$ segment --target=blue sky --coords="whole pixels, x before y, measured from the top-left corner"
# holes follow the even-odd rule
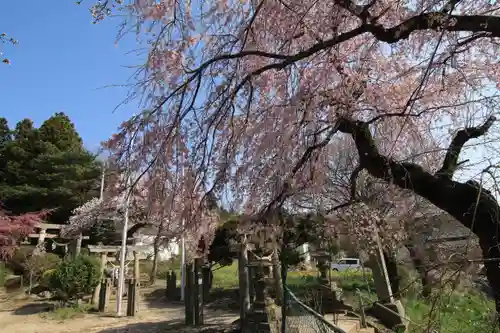
[[[38,126],[55,112],[63,111],[72,119],[88,149],[95,150],[101,141],[110,137],[120,123],[137,110],[137,104],[128,104],[113,113],[113,110],[124,98],[129,88],[101,88],[107,85],[123,84],[134,70],[123,66],[137,65],[142,62],[134,55],[125,54],[136,47],[135,39],[131,36],[115,45],[118,20],[110,20],[94,25],[88,9],[92,2],[87,0],[80,6],[71,0],[50,1],[26,0],[24,1],[4,1],[0,8],[0,33],[4,32],[20,41],[18,46],[0,45],[1,52],[12,61],[11,65],[0,66],[0,117],[7,117],[12,128],[18,120],[28,117]]]

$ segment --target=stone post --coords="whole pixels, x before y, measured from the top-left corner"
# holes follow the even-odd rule
[[[252,309],[251,318],[252,316],[252,322],[257,325],[254,329],[258,332],[265,332],[269,330],[269,324],[267,320],[266,307],[266,298],[268,294],[267,287],[268,283],[267,281],[268,277],[266,274],[266,272],[270,273],[269,267],[273,264],[267,259],[258,259],[258,260],[251,261],[249,265],[254,267],[255,271],[254,285],[255,293],[255,300]]]
[[[302,253],[304,260],[305,267],[308,269],[310,269],[311,265],[311,256],[309,250],[309,245],[308,243],[304,243],[302,246]]]
[[[101,253],[100,264],[100,272],[101,280],[103,277],[105,268],[107,261],[107,255],[106,251]],[[99,301],[99,297],[101,288],[101,284],[98,284],[95,289],[92,296],[91,303],[91,304],[96,305],[97,305]]]
[[[77,238],[76,240],[75,251],[75,257],[79,256],[81,252],[82,243],[83,237],[82,233],[80,233]]]
[[[370,312],[373,316],[380,320],[383,324],[390,328],[398,326],[399,327],[403,326],[407,330],[408,323],[405,317],[405,312],[401,301],[394,299],[386,269],[383,254],[377,253],[377,255],[371,255],[369,261],[369,267],[371,268],[373,277],[378,300],[378,302],[374,304]]]
[[[318,278],[321,285],[328,285],[329,283],[328,276],[330,255],[325,251],[318,251],[314,256],[314,258],[317,262],[317,267],[319,271],[319,275]]]
[[[41,246],[45,241],[46,233],[46,229],[44,228],[40,228],[39,235],[37,243],[37,246]]]
[[[138,295],[140,291],[140,266],[139,255],[137,251],[133,251],[134,265],[133,274],[135,282],[135,291],[136,295]],[[134,311],[139,311],[139,306],[138,302],[135,302],[134,309]]]

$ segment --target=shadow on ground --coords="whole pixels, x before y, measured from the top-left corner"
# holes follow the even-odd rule
[[[168,301],[167,301],[164,289],[154,289],[156,290],[148,291],[144,291],[143,294],[143,299],[147,304],[148,308],[163,308],[168,307],[169,303],[172,303]]]
[[[12,312],[14,315],[31,315],[41,313],[49,312],[53,310],[54,308],[54,304],[45,302],[41,303],[32,303],[26,304],[20,307]]]
[[[120,327],[105,329],[96,333],[121,333],[125,332],[130,333],[141,333],[145,332],[152,333],[174,332],[179,333],[238,333],[240,332],[235,325],[223,325],[217,324],[209,325],[205,325],[201,327],[187,327],[182,320],[174,320],[165,322],[135,323]]]
[[[212,310],[220,310],[232,312],[238,312],[240,307],[239,304],[239,296],[238,289],[213,289],[210,294],[210,298],[204,302],[207,309]],[[170,306],[182,306],[183,303],[179,301],[167,301],[164,289],[157,289],[143,294],[143,298],[149,308],[166,308]]]
[[[233,312],[238,312],[240,308],[239,299],[239,289],[233,288],[235,289],[215,289],[211,291],[209,300],[205,305],[206,308],[213,310],[221,310]]]

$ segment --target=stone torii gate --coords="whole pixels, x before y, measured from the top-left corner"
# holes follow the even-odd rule
[[[100,254],[100,260],[101,264],[100,269],[101,276],[103,276],[105,269],[107,264],[116,261],[116,257],[109,257],[108,255],[116,254],[120,252],[121,246],[92,245],[91,245],[89,245],[88,249],[90,253]],[[126,248],[128,262],[133,261],[134,263],[133,275],[136,282],[139,283],[140,279],[140,275],[139,260],[148,258],[145,256],[140,257],[140,253],[144,252],[149,250],[149,246],[128,245]],[[92,304],[97,305],[101,288],[101,284],[99,284],[94,291],[92,297]]]
[[[45,242],[46,239],[51,239],[60,238],[65,239],[70,241],[64,244],[57,244],[55,245],[67,247],[72,242],[72,251],[75,256],[79,254],[81,250],[81,246],[82,240],[86,240],[90,237],[79,234],[76,238],[72,237],[61,237],[60,232],[64,225],[60,224],[40,223],[35,224],[35,229],[39,229],[37,233],[31,233],[26,237],[29,238],[37,239],[37,247],[42,246]],[[59,233],[47,233],[47,230],[59,230]]]

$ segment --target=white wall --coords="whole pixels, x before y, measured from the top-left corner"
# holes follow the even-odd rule
[[[180,251],[180,246],[176,241],[172,241],[165,245],[160,247],[159,254],[159,261],[165,261],[170,259],[174,256],[179,255]],[[143,246],[149,246],[148,250],[143,253],[150,256],[151,260],[153,260],[154,249],[153,245],[155,236],[151,236],[141,235],[136,241],[136,245]]]

